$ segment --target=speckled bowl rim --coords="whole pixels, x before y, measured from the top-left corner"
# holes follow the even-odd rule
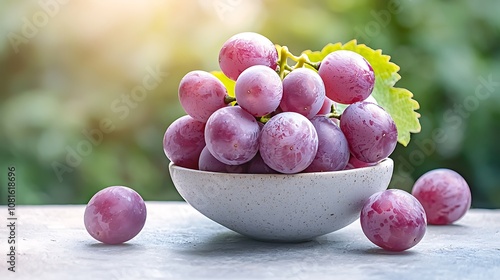
[[[314,172],[300,173],[288,174],[278,173],[266,174],[244,173],[227,173],[221,172],[205,171],[183,167],[176,165],[172,162],[169,163],[169,169],[174,168],[184,170],[195,173],[211,175],[218,175],[232,177],[236,175],[239,177],[274,177],[278,176],[297,177],[312,177],[320,175],[321,176],[330,176],[333,174],[340,174],[357,173],[364,170],[376,169],[394,164],[393,160],[390,158],[386,158],[381,161],[375,165],[363,167],[352,169],[335,171],[321,172]]]

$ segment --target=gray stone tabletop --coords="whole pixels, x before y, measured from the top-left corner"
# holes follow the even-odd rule
[[[83,223],[84,205],[17,206],[16,246],[16,272],[8,272],[8,227],[2,226],[0,230],[0,239],[1,264],[0,279],[399,279],[500,279],[500,210],[489,210],[473,209],[453,226],[429,226],[426,234],[419,244],[407,251],[400,253],[386,252],[372,244],[363,234],[358,221],[339,231],[317,238],[312,241],[294,244],[261,242],[252,240],[231,231],[206,218],[184,202],[147,202],[148,215],[146,225],[137,237],[122,245],[104,245],[92,239],[85,229]]]

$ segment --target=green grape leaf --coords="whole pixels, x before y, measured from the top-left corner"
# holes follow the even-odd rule
[[[372,95],[375,99],[392,117],[396,124],[398,132],[398,142],[406,147],[410,141],[411,133],[420,133],[421,127],[419,120],[420,114],[416,112],[420,107],[418,102],[412,99],[413,95],[408,89],[394,87],[395,83],[402,77],[398,74],[400,67],[394,63],[389,61],[391,56],[382,54],[381,50],[374,50],[363,44],[357,44],[357,40],[352,40],[343,45],[340,43],[326,45],[321,51],[313,51],[309,50],[302,52],[306,54],[311,62],[318,62],[324,59],[329,53],[339,50],[348,50],[353,51],[363,56],[371,65],[375,74],[375,86]]]
[[[229,78],[221,71],[211,71],[210,73],[217,77],[223,84],[226,87],[228,95],[232,97],[235,97],[235,81],[234,81]]]

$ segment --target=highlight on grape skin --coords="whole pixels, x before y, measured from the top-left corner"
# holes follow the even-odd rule
[[[179,166],[194,169],[198,169],[198,163],[201,152],[205,146],[205,136],[204,138],[205,123],[198,121],[187,115],[185,115],[174,121],[167,129],[164,135],[163,142],[163,148],[165,154],[169,160]]]
[[[322,61],[318,72],[324,83],[326,91],[326,96],[336,102],[344,104],[350,104],[364,100],[369,97],[373,90],[375,82],[375,75],[371,66],[364,57],[352,51],[344,50],[338,50],[327,55]]]
[[[425,234],[427,226],[425,213],[424,209],[418,200],[410,194],[402,190],[396,189],[391,189],[373,194],[364,205],[360,214],[360,221],[362,229],[367,238],[376,245],[386,250],[393,251],[403,251],[413,247],[420,242]]]
[[[266,37],[260,34],[252,32],[243,32],[235,35],[228,39],[223,45],[219,54],[219,66],[224,74],[231,79],[236,81],[240,74],[249,67],[256,65],[263,65],[269,67],[273,70],[276,70],[277,66],[278,54],[275,45]]]
[[[201,122],[206,122],[212,113],[221,108],[226,106],[225,99],[227,95],[227,91],[225,87],[219,79],[213,75],[204,71],[196,70],[188,73],[181,79],[178,91],[178,97],[181,105],[188,115]]]
[[[444,225],[453,223],[463,217],[471,206],[471,192],[467,183],[463,177],[455,171],[448,169],[436,169],[426,173],[419,178],[413,186],[412,193],[422,204],[426,212],[429,224]]]
[[[137,192],[130,188],[122,186],[112,186],[101,190],[94,195],[87,204],[84,214],[84,220],[85,228],[92,237],[101,242],[108,244],[119,244],[128,241],[136,236],[142,229],[145,224],[147,213],[146,206],[142,198]]]

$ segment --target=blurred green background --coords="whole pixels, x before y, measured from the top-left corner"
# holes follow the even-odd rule
[[[7,166],[15,166],[17,177],[17,199],[19,204],[86,203],[95,192],[109,185],[125,185],[134,188],[147,200],[180,200],[168,174],[168,161],[161,150],[163,133],[169,124],[184,113],[177,99],[177,86],[183,75],[192,70],[218,70],[218,49],[233,34],[244,31],[255,31],[263,34],[277,44],[286,45],[296,54],[306,49],[318,50],[330,42],[346,42],[352,39],[389,54],[400,67],[401,80],[396,84],[413,92],[420,105],[422,132],[413,136],[407,148],[399,146],[391,157],[397,162],[391,187],[409,190],[416,179],[428,170],[441,167],[453,168],[464,176],[472,189],[474,207],[500,208],[500,101],[500,0],[465,1],[382,1],[214,0],[124,1],[118,0],[96,1],[43,0],[39,1],[0,1],[0,147],[1,183],[6,186]],[[1,203],[6,204],[6,188],[0,192]]]

